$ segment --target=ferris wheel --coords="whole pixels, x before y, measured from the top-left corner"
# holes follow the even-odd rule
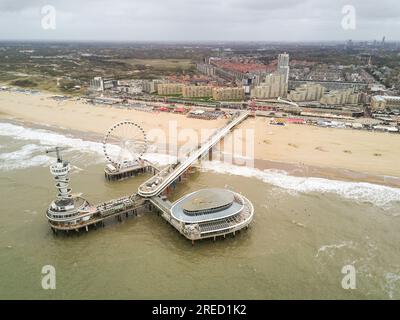
[[[135,164],[143,155],[147,149],[147,140],[146,133],[140,125],[130,121],[122,121],[112,126],[107,132],[103,141],[103,151],[107,161],[111,163],[118,168],[119,168]]]

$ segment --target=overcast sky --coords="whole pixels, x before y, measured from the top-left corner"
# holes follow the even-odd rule
[[[44,0],[0,0],[0,39],[38,40],[116,40],[141,41],[145,40],[182,41],[210,40],[295,41],[334,40],[366,40],[381,39],[385,35],[388,40],[400,40],[400,0],[218,0]],[[46,5],[52,5],[56,10],[56,30],[42,28],[42,8]],[[346,5],[353,5],[356,11],[356,29],[346,29],[342,28],[342,8]]]

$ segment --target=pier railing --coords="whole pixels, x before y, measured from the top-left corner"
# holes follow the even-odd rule
[[[158,195],[181,175],[188,167],[205,153],[213,147],[238,124],[248,117],[249,112],[245,111],[234,118],[224,127],[216,132],[202,144],[199,148],[192,151],[185,160],[170,166],[163,170],[145,182],[139,187],[138,192],[139,195],[146,198],[153,197]]]

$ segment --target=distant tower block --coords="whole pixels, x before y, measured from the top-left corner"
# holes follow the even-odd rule
[[[89,206],[87,201],[79,196],[71,196],[71,188],[69,188],[69,172],[71,168],[68,161],[63,161],[60,154],[61,148],[57,147],[53,149],[47,150],[46,153],[55,152],[57,155],[57,163],[50,165],[50,171],[54,178],[56,187],[58,191],[57,198],[50,205],[47,212],[47,216],[49,223],[56,226],[72,224],[76,224],[87,219],[79,216],[86,213]]]
[[[289,78],[289,54],[285,53],[278,55],[278,62],[277,69],[278,73],[283,74],[285,77],[285,81],[287,82]]]

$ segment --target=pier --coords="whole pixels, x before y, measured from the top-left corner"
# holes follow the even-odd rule
[[[104,226],[105,222],[113,218],[120,222],[121,222],[123,218],[127,218],[130,216],[137,216],[138,212],[145,209],[146,201],[142,198],[137,196],[137,194],[133,194],[133,195],[111,200],[107,202],[98,204],[94,206],[88,205],[80,209],[78,214],[70,217],[64,217],[60,218],[49,210],[47,214],[47,217],[54,233],[58,231],[64,231],[64,232],[85,230],[89,232],[89,227],[93,227]]]
[[[138,190],[139,195],[146,198],[150,198],[158,195],[171,184],[179,179],[179,178],[193,163],[199,159],[213,147],[222,139],[236,126],[246,119],[250,113],[246,111],[241,113],[230,121],[226,126],[220,129],[204,142],[202,146],[191,152],[182,163],[178,162],[168,167],[152,177],[141,185]]]
[[[161,170],[155,165],[147,160],[144,159],[141,161],[125,167],[117,168],[111,164],[109,164],[105,167],[104,172],[105,179],[109,181],[117,181],[125,179],[134,176],[136,176],[142,173],[148,172],[154,175]]]
[[[195,162],[211,151],[214,146],[250,115],[247,111],[237,113],[224,127],[218,130],[197,148],[188,154],[184,161],[178,161],[161,170],[149,162],[141,159],[137,164],[117,169],[108,165],[105,170],[105,176],[107,180],[120,180],[139,173],[149,171],[155,174],[145,182],[139,186],[137,193],[117,199],[91,206],[88,201],[79,196],[71,196],[71,190],[68,186],[70,166],[68,162],[61,159],[58,146],[49,152],[57,152],[57,163],[51,166],[50,170],[54,177],[59,192],[56,200],[52,202],[47,211],[48,221],[54,233],[85,230],[89,231],[90,227],[104,226],[105,221],[113,218],[119,221],[130,216],[136,216],[139,210],[148,210],[157,212],[182,235],[194,243],[194,241],[209,238],[224,237],[229,234],[235,235],[238,231],[250,225],[254,215],[254,208],[250,201],[239,193],[223,189],[206,189],[197,191],[183,197],[174,203],[170,202],[164,194],[168,192],[172,186],[181,181],[191,171]]]

